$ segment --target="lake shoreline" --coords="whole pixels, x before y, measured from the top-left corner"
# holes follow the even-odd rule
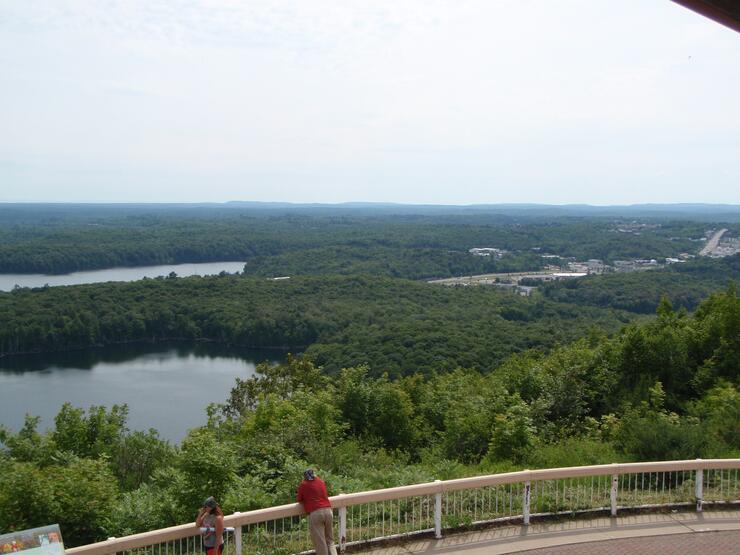
[[[231,348],[211,342],[153,342],[122,343],[102,348],[5,358],[0,363],[0,424],[11,430],[19,430],[24,426],[25,415],[40,416],[39,430],[53,430],[55,419],[65,401],[74,407],[85,410],[94,407],[126,404],[129,408],[127,426],[133,430],[156,429],[163,438],[178,444],[191,430],[207,423],[207,407],[213,403],[225,403],[238,378],[244,380],[256,375],[260,364],[278,364],[287,358],[287,352],[275,350]],[[163,401],[167,403],[167,409],[162,411]]]
[[[137,339],[94,344],[83,347],[62,349],[25,351],[9,353],[0,353],[0,359],[31,355],[38,355],[60,353],[66,353],[83,352],[92,349],[100,349],[113,346],[134,345],[140,344],[145,345],[157,345],[171,342],[172,343],[192,344],[205,343],[240,349],[278,351],[286,353],[299,352],[305,351],[310,345],[278,346],[264,346],[237,344],[221,341],[217,339],[207,338],[163,337],[154,339]]]
[[[201,260],[197,261],[187,260],[181,261],[167,261],[154,264],[110,266],[78,268],[71,271],[66,271],[47,273],[41,273],[37,271],[25,271],[19,270],[5,271],[0,268],[0,277],[8,275],[35,276],[44,276],[55,277],[72,275],[76,273],[116,270],[126,270],[166,266],[176,266],[206,264],[229,264],[236,263],[247,264],[247,261],[233,260]]]
[[[16,289],[30,289],[111,282],[131,282],[147,279],[165,279],[173,272],[177,277],[208,276],[224,274],[233,275],[240,274],[248,262],[238,260],[227,261],[148,265],[142,266],[121,266],[77,271],[58,274],[25,273],[11,272],[0,272],[0,292],[9,293]]]

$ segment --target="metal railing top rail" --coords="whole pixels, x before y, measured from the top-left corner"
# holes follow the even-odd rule
[[[330,499],[334,508],[338,508],[404,498],[531,481],[567,479],[594,476],[718,469],[740,469],[740,459],[696,459],[691,460],[633,463],[616,463],[610,464],[521,471],[426,483],[332,496]],[[104,541],[65,550],[70,555],[102,555],[124,551],[194,536],[200,533],[194,523],[189,523]],[[305,514],[299,502],[241,513],[238,512],[224,517],[224,525],[234,527],[271,521]]]

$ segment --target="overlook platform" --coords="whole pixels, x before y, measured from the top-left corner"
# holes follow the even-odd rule
[[[455,554],[474,555],[523,552],[546,549],[546,554],[567,545],[566,553],[598,553],[619,552],[636,553],[638,548],[647,553],[710,553],[714,555],[740,552],[740,459],[693,460],[628,463],[530,470],[423,483],[338,495],[330,498],[336,512],[335,536],[342,551],[380,555]],[[293,503],[227,515],[223,523],[234,531],[227,535],[224,555],[251,555],[312,553],[312,546],[302,505]],[[192,555],[203,552],[201,532],[190,523],[67,549],[67,555]]]
[[[375,555],[455,554],[472,555],[491,555],[513,553],[525,553],[529,555],[643,554],[647,555],[664,554],[688,555],[693,554],[731,555],[740,552],[740,507],[736,510],[716,510],[701,512],[677,512],[633,514],[614,517],[564,519],[533,522],[528,526],[508,525],[476,531],[449,535],[439,540],[432,538],[415,540],[362,551],[360,553]]]

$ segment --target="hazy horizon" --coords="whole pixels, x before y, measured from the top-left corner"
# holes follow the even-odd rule
[[[501,204],[620,206],[639,204],[740,204],[740,71],[740,35],[667,0],[576,0],[558,4],[543,0],[364,2],[266,0],[249,4],[227,0],[96,3],[48,0],[0,5],[0,63],[4,85],[0,90],[0,202],[146,203],[288,202],[298,204],[380,203],[459,206]]]
[[[255,205],[289,205],[302,206],[315,205],[324,206],[357,205],[417,206],[460,207],[486,206],[539,207],[591,207],[596,208],[657,206],[671,207],[675,206],[718,207],[727,207],[740,208],[740,203],[684,202],[661,202],[597,204],[584,202],[546,203],[533,201],[529,202],[486,202],[462,204],[448,203],[407,202],[350,200],[334,202],[299,202],[268,200],[255,201],[234,199],[223,201],[175,201],[171,200],[155,201],[55,201],[0,201],[0,205],[115,205],[227,205],[232,204]]]

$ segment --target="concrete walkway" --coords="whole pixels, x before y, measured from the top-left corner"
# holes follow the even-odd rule
[[[740,554],[740,510],[708,510],[702,513],[690,512],[651,513],[589,519],[567,519],[556,521],[534,522],[529,526],[508,525],[472,532],[450,535],[441,539],[419,539],[362,552],[376,555],[444,554],[490,555],[526,552],[530,555],[559,554],[568,555],[639,553],[650,555],[674,553],[681,555],[697,553],[716,555]]]

